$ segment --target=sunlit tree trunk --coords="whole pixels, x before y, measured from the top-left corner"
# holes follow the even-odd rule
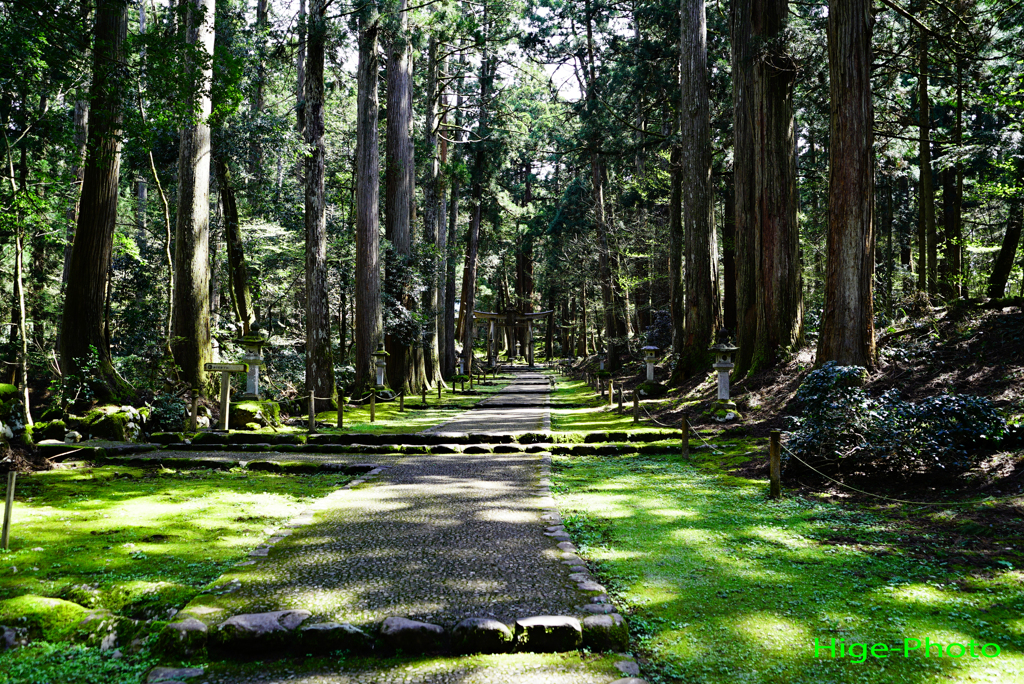
[[[930,124],[930,101],[928,91],[928,36],[921,28],[919,39],[918,105],[919,109],[919,157],[920,179],[918,237],[918,290],[935,293],[937,266],[936,232],[934,210],[934,188],[931,159]]]
[[[359,15],[357,90],[356,211],[355,376],[355,386],[359,388],[374,384],[376,379],[371,356],[382,340],[382,318],[380,292],[379,225],[378,83],[379,60],[377,52],[379,17],[375,5],[371,2],[362,8]]]
[[[81,372],[82,365],[95,353],[98,358],[96,393],[101,401],[117,400],[125,396],[129,388],[113,368],[105,332],[106,312],[105,306],[107,274],[111,260],[112,242],[116,224],[121,143],[123,80],[125,65],[124,45],[127,34],[127,3],[123,0],[98,0],[95,18],[95,41],[88,141],[77,224],[68,269],[68,284],[61,324],[61,370],[65,375]]]
[[[209,197],[211,150],[210,128],[207,122],[211,109],[209,91],[213,73],[211,67],[203,70],[201,77],[201,89],[193,95],[198,120],[181,129],[178,165],[178,194],[175,245],[175,295],[172,350],[183,380],[191,386],[210,389],[208,375],[204,367],[212,358],[209,298]],[[187,13],[186,40],[207,55],[213,61],[215,0],[192,0]]]
[[[438,56],[438,42],[434,35],[429,38],[427,53],[427,90],[425,100],[424,138],[427,157],[427,176],[424,185],[424,224],[423,244],[435,247],[435,256],[425,262],[424,277],[426,287],[422,295],[421,306],[426,316],[424,342],[426,381],[431,384],[441,379],[439,351],[439,315],[442,305],[439,289],[439,271],[444,262],[445,231],[443,225],[444,217],[441,211],[440,165],[438,145],[438,122],[437,112],[440,89],[439,77],[441,68]]]

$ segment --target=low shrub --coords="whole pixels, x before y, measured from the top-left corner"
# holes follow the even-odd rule
[[[997,444],[1006,430],[1006,423],[987,399],[978,396],[942,394],[916,403],[901,399],[897,390],[890,390],[875,398],[869,396],[863,387],[866,370],[856,366],[843,366],[831,361],[808,375],[794,397],[803,410],[786,445],[794,454],[814,467],[827,472],[861,472],[869,474],[911,474],[937,471],[960,472],[974,465],[981,447]],[[786,468],[803,468],[798,461],[790,458]]]
[[[155,396],[150,404],[151,412],[148,427],[149,432],[179,432],[186,430],[188,411],[185,401],[181,398],[172,394],[160,393]]]

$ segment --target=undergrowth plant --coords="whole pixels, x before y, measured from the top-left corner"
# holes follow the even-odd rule
[[[958,472],[974,466],[982,446],[996,444],[1006,431],[1006,423],[988,399],[972,395],[941,394],[916,403],[903,400],[896,389],[885,392],[876,398],[870,397],[862,386],[866,369],[829,362],[809,374],[794,396],[804,410],[787,444],[794,454],[814,467],[831,471],[858,471],[870,474],[909,474],[944,470]],[[787,467],[803,467],[798,461],[790,459]]]

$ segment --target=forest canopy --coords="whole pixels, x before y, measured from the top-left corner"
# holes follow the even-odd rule
[[[827,3],[556,0],[409,1],[405,0],[43,0],[0,2],[0,121],[4,134],[0,213],[4,381],[19,387],[25,423],[49,407],[79,403],[148,401],[195,387],[213,395],[217,383],[204,364],[240,358],[242,336],[266,337],[265,393],[279,401],[313,393],[325,405],[375,383],[372,352],[387,350],[387,386],[414,394],[492,361],[470,312],[541,314],[533,327],[511,328],[500,346],[513,356],[536,341],[547,358],[599,356],[611,372],[641,357],[643,346],[655,346],[671,363],[673,383],[710,369],[709,345],[730,338],[737,346],[735,377],[773,366],[805,344],[816,344],[817,361],[869,367],[877,363],[875,337],[925,304],[1024,295],[1024,265],[1018,253],[1024,203],[1024,4],[1010,0],[833,0]]]

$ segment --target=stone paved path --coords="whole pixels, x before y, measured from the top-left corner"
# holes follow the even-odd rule
[[[448,422],[425,431],[431,434],[460,434],[471,433],[498,434],[538,432],[550,429],[549,399],[551,386],[549,376],[538,372],[516,371],[514,380],[494,396],[480,402],[477,407],[467,411]]]
[[[314,522],[297,528],[258,562],[227,575],[241,580],[241,588],[221,599],[234,613],[292,609],[309,609],[317,619],[349,622],[367,628],[390,616],[401,616],[451,627],[465,617],[493,617],[507,623],[533,615],[580,615],[588,597],[575,586],[552,538],[545,535],[545,522],[540,518],[543,501],[539,488],[542,456],[528,453],[407,455],[369,483],[321,500]],[[545,420],[547,394],[532,394],[529,401],[517,396],[518,383],[500,392],[523,406],[513,419],[517,428],[535,430]],[[448,425],[475,432],[504,431],[489,421],[490,410],[469,410]]]

